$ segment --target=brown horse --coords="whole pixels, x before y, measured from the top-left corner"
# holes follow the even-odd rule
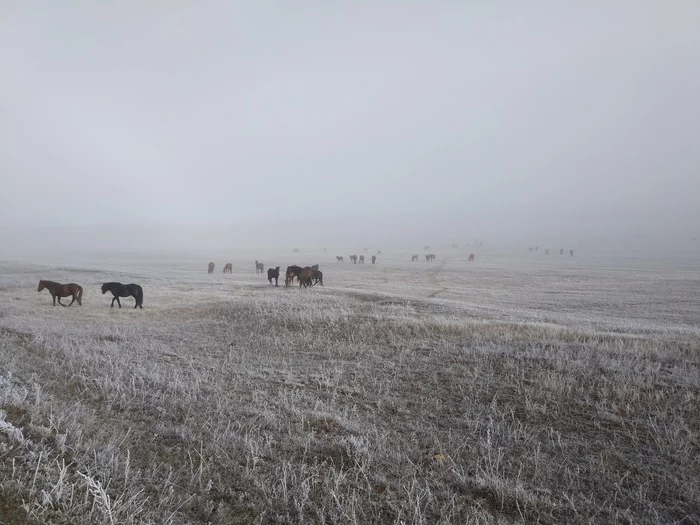
[[[359,258],[359,262],[360,264],[364,264],[365,259],[364,255],[360,255]]]
[[[45,288],[49,290],[53,299],[53,305],[56,306],[56,300],[58,297],[58,302],[62,307],[71,306],[76,300],[80,306],[81,304],[83,289],[80,285],[74,283],[62,284],[51,281],[44,280],[40,280],[38,287],[38,292],[41,292]],[[62,297],[66,297],[68,296],[72,296],[72,302],[65,306],[60,300]]]
[[[357,264],[358,255],[350,255],[349,257],[353,264]]]
[[[313,270],[309,267],[304,267],[298,277],[300,287],[304,285],[304,287],[313,285],[312,279],[313,275]]]
[[[475,259],[475,255],[474,253],[470,253],[469,258],[469,262],[473,262]]]
[[[223,270],[223,273],[232,273],[232,263],[226,263]]]
[[[210,262],[208,265],[208,273],[210,274],[214,273],[215,265],[215,263],[214,262]]]
[[[302,268],[296,265],[292,265],[287,267],[286,271],[285,280],[285,286],[290,286],[293,282],[295,276],[298,279],[300,279],[300,275],[302,270]]]

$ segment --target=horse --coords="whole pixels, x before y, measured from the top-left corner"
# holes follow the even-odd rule
[[[550,253],[549,249],[545,249],[545,250],[544,254],[547,255],[551,254]]]
[[[269,268],[267,272],[268,278],[270,285],[272,285],[272,279],[275,279],[275,286],[278,286],[278,282],[279,274],[280,267],[278,266],[274,269]]]
[[[357,264],[357,255],[350,255],[349,257],[353,264]]]
[[[473,262],[475,259],[475,255],[474,253],[470,253],[469,258],[469,262]]]
[[[299,279],[302,269],[301,267],[294,265],[287,267],[285,278],[285,286],[292,285],[294,277],[296,277]]]
[[[214,273],[215,265],[215,263],[214,262],[210,262],[208,265],[208,273],[210,274]]]
[[[323,274],[320,270],[312,268],[312,274],[311,279],[313,280],[313,284],[318,284],[320,283],[322,287],[323,285]]]
[[[373,255],[371,259],[373,265],[374,264],[375,264],[377,256],[376,258],[376,255]]]
[[[226,263],[223,270],[223,273],[232,273],[232,263]]]
[[[45,288],[49,290],[53,299],[53,306],[56,306],[56,300],[58,297],[58,302],[62,307],[70,306],[77,300],[78,304],[82,306],[82,300],[83,288],[79,285],[74,283],[62,284],[56,282],[44,280],[40,280],[37,291],[40,292]],[[72,296],[71,304],[65,305],[59,300],[63,297],[66,297],[68,296]]]
[[[359,258],[359,260],[360,264],[364,264],[365,259],[364,255],[360,255]]]
[[[430,261],[434,261],[436,256],[434,255],[436,254],[427,254],[426,256],[426,260]]]
[[[300,287],[303,286],[305,287],[313,285],[312,280],[313,270],[309,267],[304,267],[301,271],[298,277]]]
[[[312,270],[317,270],[319,269],[319,265],[317,264],[313,265],[311,267]]]
[[[425,245],[424,248],[425,252],[426,251],[430,249],[430,246],[429,245]]]
[[[417,262],[418,260],[418,255],[412,255],[411,260],[411,262]]]
[[[293,251],[293,253],[299,253],[299,249],[297,248],[296,247]]]
[[[574,251],[573,249],[569,251],[570,255],[570,256],[574,256]]]
[[[115,299],[117,302],[120,309],[121,307],[119,297],[134,297],[135,301],[134,309],[138,308],[142,309],[143,297],[143,290],[141,286],[133,283],[124,285],[124,284],[117,282],[109,282],[103,284],[101,288],[102,294],[104,294],[109,291],[114,295],[110,306],[113,307]]]
[[[563,255],[564,254],[564,250],[562,247],[560,250],[560,255]]]
[[[337,263],[338,262],[344,262],[344,257],[342,256],[336,256]]]
[[[425,261],[428,262],[430,261],[430,254],[426,254],[425,257]]]
[[[264,266],[262,262],[258,262],[256,259],[255,262],[256,273],[264,273]]]
[[[380,251],[379,249],[377,252],[378,255],[381,255],[382,253],[381,249]]]

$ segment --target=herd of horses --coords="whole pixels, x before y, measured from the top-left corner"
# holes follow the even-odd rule
[[[532,252],[533,251],[539,251],[539,246],[535,246],[534,249],[531,245],[528,250],[528,251]],[[574,251],[575,250],[571,249],[569,250],[569,254],[572,258],[574,255]],[[564,255],[565,251],[564,248],[560,248],[559,253],[561,254],[559,255]],[[550,250],[545,248],[544,252],[545,256],[550,254]]]
[[[61,306],[68,307],[77,301],[78,305],[82,306],[83,287],[75,283],[71,283],[63,284],[52,281],[44,280],[40,280],[37,292],[41,292],[45,289],[49,290],[53,300],[53,306],[56,307],[56,300]],[[118,282],[109,282],[102,284],[101,290],[103,295],[108,291],[112,293],[113,297],[110,307],[113,307],[116,299],[119,308],[121,308],[120,297],[134,297],[135,301],[135,308],[143,308],[143,290],[140,285],[132,283],[126,285]],[[72,296],[71,302],[66,305],[61,302],[61,298]]]

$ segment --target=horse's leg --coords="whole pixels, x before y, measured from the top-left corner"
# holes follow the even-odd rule
[[[121,306],[119,296],[116,296],[116,298],[119,308],[121,308]]]
[[[72,295],[72,299],[70,303],[66,306],[71,306],[76,299],[76,295]]]
[[[53,301],[53,305],[55,308],[56,304],[56,295],[54,294],[52,294]],[[60,304],[60,299],[59,302]]]
[[[113,296],[113,298],[111,302],[111,307],[113,307],[114,303],[117,298],[117,296]]]
[[[59,296],[57,297],[58,301],[58,302],[60,305],[65,307],[66,305],[61,302],[61,297]]]

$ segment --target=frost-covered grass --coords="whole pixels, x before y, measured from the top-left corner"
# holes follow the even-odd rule
[[[285,256],[271,263],[321,263],[327,287],[304,290],[269,287],[250,261],[234,260],[234,275],[222,275],[223,258],[213,276],[206,275],[206,262],[183,262],[54,266],[0,264],[0,520],[9,523],[320,523],[697,522],[700,511],[700,302],[697,267],[622,268],[617,262],[579,259],[503,259],[480,256],[470,265],[458,253],[430,264],[406,262],[401,254],[382,256],[379,266],[336,264],[331,253],[308,258]],[[35,292],[39,278],[84,284],[83,307],[53,308],[48,294]],[[110,298],[99,294],[100,283],[109,280],[141,283],[145,292],[144,310],[134,311],[132,299],[122,299],[123,309],[109,309]]]

